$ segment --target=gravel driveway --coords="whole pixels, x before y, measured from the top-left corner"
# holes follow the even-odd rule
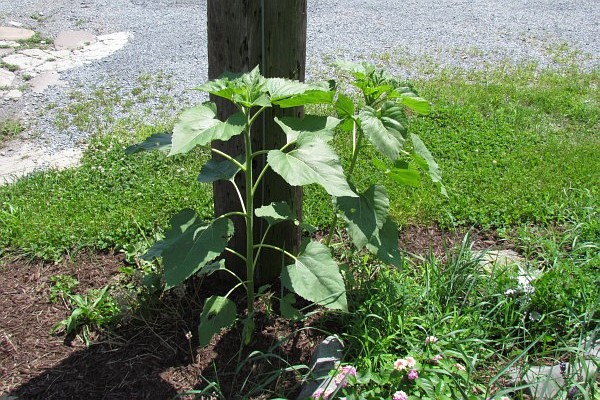
[[[486,61],[509,60],[536,60],[543,66],[552,64],[552,50],[562,47],[586,54],[583,64],[585,68],[598,68],[600,57],[600,0],[442,0],[434,1],[414,0],[410,2],[397,0],[308,0],[307,65],[308,77],[326,68],[326,61],[333,58],[364,59],[399,53],[412,57],[427,57],[440,64],[476,68]],[[68,82],[68,87],[53,87],[40,94],[26,93],[21,100],[0,102],[4,116],[9,111],[29,121],[37,141],[48,153],[71,146],[85,138],[85,133],[58,129],[53,122],[56,111],[39,113],[46,104],[56,104],[58,109],[69,103],[68,92],[77,86],[84,90],[112,82],[125,90],[135,86],[140,75],[162,71],[173,76],[176,92],[182,92],[188,99],[194,92],[183,92],[207,79],[206,21],[206,0],[0,0],[0,25],[18,22],[48,37],[54,37],[62,30],[84,30],[100,35],[123,31],[131,32],[134,36],[126,46],[112,55],[89,65],[61,72],[61,80]]]

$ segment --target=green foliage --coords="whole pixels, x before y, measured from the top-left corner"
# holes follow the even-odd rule
[[[185,210],[173,217],[171,230],[146,253],[145,258],[161,257],[164,264],[166,289],[172,288],[195,274],[210,274],[217,270],[227,271],[239,281],[226,296],[212,297],[206,301],[199,325],[202,346],[222,328],[231,325],[236,319],[235,305],[227,296],[241,285],[246,290],[248,308],[244,326],[244,343],[249,343],[254,328],[253,311],[255,297],[254,280],[259,251],[267,246],[294,258],[295,264],[286,267],[281,279],[289,289],[310,300],[336,309],[347,309],[343,280],[328,248],[317,243],[309,243],[297,257],[264,242],[264,237],[255,246],[253,224],[254,216],[264,217],[270,225],[294,218],[287,204],[274,204],[256,207],[254,200],[255,191],[265,172],[253,176],[252,160],[265,152],[252,149],[251,131],[254,121],[267,108],[275,105],[283,107],[333,100],[329,84],[311,85],[275,78],[266,80],[256,69],[244,74],[226,74],[220,78],[202,85],[199,89],[230,100],[239,110],[223,122],[216,118],[217,111],[214,103],[207,102],[183,112],[173,130],[169,155],[187,153],[198,145],[206,145],[215,140],[225,141],[237,135],[243,135],[245,146],[243,155],[232,155],[213,149],[224,161],[211,160],[202,167],[198,178],[199,182],[212,182],[223,179],[233,184],[239,196],[241,211],[228,213],[207,224],[200,222],[193,210]],[[330,137],[338,121],[334,119],[309,117],[305,119],[282,119],[277,121],[291,140],[283,148],[270,150],[267,158],[268,166],[293,185],[317,183],[333,194],[356,196],[345,180],[337,156],[321,137]],[[243,216],[246,226],[246,255],[226,246],[233,233],[233,224],[229,218],[234,215]],[[246,281],[225,267],[223,262],[211,263],[224,250],[239,257],[246,264]],[[168,149],[167,138],[152,136],[147,142],[129,147],[127,153],[158,148]],[[239,173],[244,176],[245,190],[243,196],[234,178]],[[288,300],[288,312],[293,308]]]
[[[69,291],[65,291],[61,293],[71,313],[66,319],[55,325],[52,329],[52,333],[63,331],[68,335],[81,332],[86,345],[90,344],[89,336],[92,329],[109,326],[116,321],[120,314],[118,306],[111,295],[108,291],[109,287],[106,286],[101,289],[94,289],[90,290],[84,295],[74,294]]]
[[[6,139],[11,139],[9,138],[16,136],[24,130],[23,124],[18,121],[13,119],[8,119],[0,121],[0,146],[2,141]]]
[[[584,241],[578,246],[547,250],[556,258],[553,266],[530,277],[527,286],[523,287],[522,267],[516,264],[492,265],[482,263],[481,253],[472,251],[468,235],[457,249],[448,250],[442,258],[430,257],[402,270],[389,269],[378,265],[366,256],[351,255],[346,273],[350,286],[348,293],[349,314],[340,315],[326,325],[340,327],[337,333],[344,339],[348,351],[345,360],[356,366],[358,372],[355,380],[349,380],[347,388],[337,387],[338,395],[359,399],[387,399],[400,389],[413,398],[499,398],[503,394],[520,391],[509,387],[499,392],[496,386],[509,367],[515,365],[539,365],[552,360],[579,359],[581,342],[598,331],[600,293],[597,244],[590,252],[580,252],[593,245]],[[589,229],[588,215],[592,210],[570,213],[573,219],[562,229],[563,235],[576,239]],[[413,380],[406,377],[410,367],[400,372],[394,369],[394,360],[414,356],[418,378]],[[538,265],[545,250],[539,250],[529,262]],[[586,382],[580,385],[582,393],[591,390]],[[551,238],[549,231],[537,238]]]
[[[216,140],[226,141],[240,134],[244,139],[244,154],[226,154],[217,149],[211,149],[225,161],[211,160],[201,168],[199,182],[230,181],[234,186],[239,197],[241,211],[228,213],[207,224],[200,222],[192,210],[184,210],[173,218],[171,230],[147,252],[146,258],[162,257],[165,269],[166,290],[196,274],[212,273],[215,268],[226,271],[235,276],[239,282],[231,291],[242,285],[247,293],[247,317],[244,322],[244,342],[248,344],[253,330],[254,284],[258,255],[263,248],[275,249],[295,261],[281,270],[281,281],[286,288],[312,302],[334,309],[348,311],[344,281],[328,247],[315,241],[305,244],[298,255],[292,255],[283,249],[264,243],[266,235],[255,246],[253,224],[254,215],[265,218],[270,227],[278,222],[295,219],[289,206],[283,203],[255,206],[255,192],[268,167],[293,186],[317,184],[337,200],[347,222],[353,239],[359,249],[364,246],[385,262],[399,266],[401,262],[397,246],[397,225],[388,217],[389,201],[384,187],[374,186],[359,196],[347,181],[362,149],[360,142],[365,134],[385,156],[395,161],[403,150],[407,137],[405,106],[416,112],[429,112],[425,101],[384,73],[366,64],[349,66],[355,73],[355,85],[363,91],[367,104],[359,112],[346,95],[341,95],[335,103],[341,117],[345,119],[342,130],[352,130],[354,145],[348,176],[344,174],[338,155],[328,143],[334,138],[334,129],[342,122],[332,117],[307,116],[302,118],[287,117],[275,120],[287,137],[287,143],[281,149],[252,149],[251,133],[253,124],[265,109],[273,106],[286,107],[323,103],[334,104],[335,94],[330,83],[308,84],[277,78],[263,78],[257,68],[247,73],[239,74],[226,73],[220,78],[206,83],[198,88],[231,101],[238,111],[224,121],[216,119],[217,111],[214,103],[206,102],[183,112],[173,130],[169,155],[186,153],[199,145],[207,145]],[[221,328],[231,324],[235,309],[228,296],[212,298],[206,303],[200,325],[204,345]],[[226,246],[234,230],[229,216],[243,216],[246,227],[246,255]],[[415,161],[440,182],[438,166],[420,139],[413,135]],[[246,265],[246,281],[225,267],[223,263],[209,264],[224,250],[239,257]],[[128,147],[127,152],[168,148],[168,138],[154,135],[144,143]],[[253,176],[253,159],[267,152],[267,165],[257,176]],[[290,297],[283,295],[281,303],[286,314],[295,315]],[[234,178],[239,174],[243,175],[246,190],[243,195]]]
[[[51,260],[60,259],[64,253],[82,248],[105,249],[122,246],[139,241],[148,234],[167,228],[168,217],[183,205],[200,209],[204,217],[210,215],[212,206],[211,191],[198,185],[189,185],[195,179],[194,170],[199,168],[206,155],[198,151],[198,158],[167,158],[162,155],[141,154],[137,157],[124,157],[123,149],[130,140],[128,130],[116,129],[111,136],[93,138],[79,168],[60,171],[50,171],[33,174],[11,185],[0,187],[0,247],[13,252]],[[158,127],[139,126],[136,135],[147,135],[165,128]]]
[[[49,298],[50,302],[55,303],[59,301],[59,300],[66,301],[68,300],[68,296],[72,294],[74,290],[79,284],[78,280],[69,275],[55,275],[50,278],[50,282],[51,284]]]

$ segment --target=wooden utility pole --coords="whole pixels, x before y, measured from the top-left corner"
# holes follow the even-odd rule
[[[226,71],[235,72],[248,72],[258,65],[265,77],[281,77],[303,81],[305,77],[306,42],[306,0],[208,0],[208,77],[213,80]],[[263,120],[256,122],[252,133],[253,150],[281,148],[286,142],[286,137],[273,120],[273,116],[303,116],[303,109],[299,107],[291,109],[274,108],[265,112]],[[302,191],[300,187],[291,187],[273,172],[266,175],[261,188],[257,191],[255,207],[278,201],[287,201],[301,219]],[[268,241],[296,254],[299,246],[301,233],[298,227],[291,223],[281,223],[270,231]],[[279,252],[263,250],[257,269],[256,283],[270,283],[277,277],[282,266],[287,262]],[[214,187],[214,209],[217,216],[240,208],[238,197],[229,182],[215,182]],[[246,242],[243,218],[235,220],[235,235],[229,246],[244,255]],[[239,136],[227,143],[215,142],[213,147],[235,156],[243,153],[243,139]],[[237,110],[226,100],[214,96],[210,99],[217,104],[220,119],[224,119]],[[245,269],[241,260],[229,254],[226,259],[229,268],[242,275]],[[256,219],[255,242],[259,241],[267,225],[262,219]],[[266,161],[266,157],[252,166],[259,173]],[[240,179],[236,182],[244,194],[244,181]]]

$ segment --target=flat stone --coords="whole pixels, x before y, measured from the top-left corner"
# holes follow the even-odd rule
[[[474,252],[475,257],[480,258],[480,264],[486,268],[491,267],[503,267],[513,265],[524,265],[525,261],[519,254],[514,251],[510,250],[490,250],[488,251],[478,252]]]
[[[84,31],[61,31],[58,35],[54,41],[54,46],[57,50],[72,49],[77,49],[89,44],[95,43],[97,40],[96,36],[88,32]]]
[[[43,63],[44,61],[34,57],[30,57],[26,55],[16,53],[18,54],[14,54],[1,58],[4,62],[18,66],[22,70],[28,70],[33,69],[37,66]]]
[[[10,71],[4,69],[0,69],[0,88],[4,88],[12,86],[13,83],[16,77],[14,73]]]
[[[0,58],[1,58],[14,53],[15,52],[14,48],[0,48]]]
[[[75,148],[66,149],[55,153],[50,153],[31,142],[20,140],[13,140],[5,144],[5,156],[0,158],[0,185],[15,182],[18,178],[40,169],[40,164],[49,168],[62,169],[79,165],[82,155],[83,149]]]
[[[34,31],[28,29],[17,27],[0,27],[0,40],[13,41],[21,40],[25,40],[29,39],[35,35]]]
[[[60,80],[60,76],[58,72],[52,71],[51,71],[41,73],[29,81],[30,87],[33,93],[41,93],[49,87],[52,86],[65,86],[66,82]]]
[[[35,67],[35,71],[39,72],[52,71],[63,71],[79,66],[84,65],[86,62],[82,60],[74,59],[58,59],[60,60],[46,62]]]
[[[20,45],[18,42],[10,40],[0,40],[0,47],[18,48]]]
[[[5,99],[8,100],[16,100],[22,97],[24,93],[19,90],[15,89],[12,90],[9,90],[4,96]]]
[[[316,348],[311,359],[311,370],[309,375],[312,379],[303,383],[301,391],[296,400],[301,400],[311,398],[312,394],[322,385],[327,385],[330,371],[338,368],[343,354],[343,344],[337,336],[329,336],[321,343]]]
[[[570,387],[565,387],[565,376],[575,378],[576,381],[583,381],[592,382],[597,372],[597,364],[599,360],[581,359],[571,364],[567,362],[563,366],[565,373],[561,373],[561,365],[547,366],[535,366],[528,369],[524,375],[515,370],[508,371],[516,386],[521,385],[527,385],[526,391],[533,399],[540,400],[549,400],[558,398],[559,391],[573,389]]]
[[[55,58],[54,55],[50,54],[50,53],[40,49],[26,49],[19,52],[30,57],[40,58],[38,59],[46,60],[51,58]]]

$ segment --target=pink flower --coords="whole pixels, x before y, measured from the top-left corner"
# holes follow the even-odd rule
[[[393,395],[392,399],[395,400],[408,400],[408,395],[403,391],[396,391]]]
[[[357,372],[356,368],[353,366],[349,365],[342,367],[342,373],[352,376],[356,376]]]
[[[406,364],[408,368],[412,368],[416,365],[416,361],[413,357],[409,356],[405,358],[407,364]]]
[[[456,366],[454,367],[461,371],[465,371],[466,370],[465,366],[459,363],[457,363],[453,366]]]
[[[394,362],[393,366],[395,370],[401,371],[405,370],[408,366],[408,361],[404,359],[398,359]]]
[[[336,376],[334,381],[336,385],[337,386],[345,387],[349,384],[348,383],[346,379],[346,374],[342,373],[341,373],[337,375]]]
[[[442,354],[438,354],[431,359],[431,363],[435,365],[438,365],[438,362],[443,358]]]
[[[434,336],[429,336],[425,338],[425,344],[432,344],[437,342],[438,340],[438,338]]]
[[[319,388],[313,393],[312,398],[316,399],[320,399],[327,400],[335,390],[335,388],[329,388],[325,389],[321,388]]]
[[[411,369],[407,375],[407,378],[410,380],[415,380],[419,377],[418,372],[417,370],[413,369],[412,370]]]

